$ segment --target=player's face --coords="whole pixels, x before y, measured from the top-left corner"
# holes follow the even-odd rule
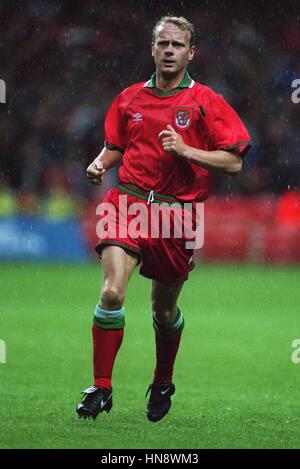
[[[152,45],[152,55],[154,58],[157,70],[163,75],[173,77],[177,75],[185,69],[189,61],[193,58],[195,51],[195,46],[190,47],[190,36],[188,31],[182,30],[172,23],[167,23],[157,30],[155,42]]]

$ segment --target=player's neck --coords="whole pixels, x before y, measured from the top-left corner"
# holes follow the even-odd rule
[[[162,91],[168,91],[174,89],[176,89],[178,86],[182,81],[185,75],[185,70],[183,70],[176,76],[172,77],[168,77],[161,75],[159,71],[156,72],[156,88]]]

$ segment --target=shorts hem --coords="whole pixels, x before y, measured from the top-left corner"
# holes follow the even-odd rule
[[[122,247],[122,248],[135,254],[137,254],[139,259],[138,264],[141,262],[141,250],[130,245],[125,242],[122,242],[118,240],[112,240],[106,239],[108,240],[103,240],[95,246],[95,249],[101,260],[102,255],[102,251],[105,246],[109,246],[109,245]]]
[[[194,268],[194,261],[191,265],[191,267],[187,273],[178,280],[170,281],[166,281],[165,279],[159,278],[159,276],[152,275],[142,271],[142,267],[139,272],[143,277],[160,282],[166,285],[178,285],[188,280],[189,276],[189,274]]]
[[[181,279],[182,280],[172,281],[167,281],[163,279],[157,277],[150,274],[142,273],[144,272],[139,272],[142,276],[148,279],[157,281],[166,285],[178,285],[188,280],[188,275]]]

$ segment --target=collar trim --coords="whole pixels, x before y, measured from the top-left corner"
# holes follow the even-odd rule
[[[186,71],[182,81],[179,84],[176,89],[172,90],[168,90],[173,92],[174,91],[179,89],[188,88],[186,87],[192,88],[195,82],[194,81],[190,76],[188,72]],[[162,91],[157,89],[156,84],[156,72],[154,72],[149,80],[145,83],[144,87],[147,87],[156,89],[156,90],[161,93],[165,93]]]

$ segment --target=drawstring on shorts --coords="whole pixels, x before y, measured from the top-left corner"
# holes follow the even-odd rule
[[[149,193],[148,199],[147,202],[148,205],[154,201],[155,200],[154,197],[154,192],[152,189]]]

